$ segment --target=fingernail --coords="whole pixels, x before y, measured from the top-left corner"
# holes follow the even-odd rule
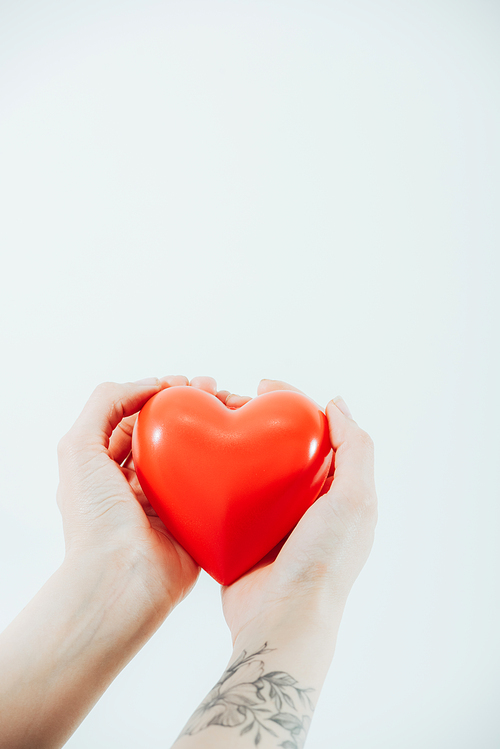
[[[333,399],[333,402],[342,413],[349,418],[353,418],[349,408],[344,400],[341,396],[338,396]]]
[[[151,378],[145,378],[134,382],[134,384],[143,385],[151,385],[158,384],[159,382],[158,378],[154,377],[149,377]]]

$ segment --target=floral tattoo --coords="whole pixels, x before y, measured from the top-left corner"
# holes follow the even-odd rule
[[[302,749],[304,744],[314,708],[308,693],[315,691],[311,688],[304,689],[297,686],[298,682],[284,671],[272,671],[265,673],[264,662],[257,657],[270,652],[266,642],[261,649],[249,655],[244,651],[230,666],[187,723],[180,735],[193,735],[212,725],[231,727],[238,727],[240,735],[248,734],[254,745],[258,747],[264,731],[282,742],[275,745],[285,749]]]

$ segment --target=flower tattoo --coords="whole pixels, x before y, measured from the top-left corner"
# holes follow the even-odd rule
[[[248,734],[253,740],[254,745],[258,747],[264,731],[282,741],[275,745],[286,749],[302,749],[311,720],[314,707],[309,696],[313,688],[300,688],[296,679],[282,671],[272,671],[265,673],[264,661],[258,657],[272,651],[266,642],[261,649],[249,655],[245,651],[230,665],[221,678],[189,720],[181,735],[193,735],[213,725],[229,727],[238,727],[240,735]]]

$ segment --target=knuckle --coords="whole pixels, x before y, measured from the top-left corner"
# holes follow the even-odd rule
[[[373,534],[377,525],[378,519],[378,509],[376,495],[368,497],[362,509],[363,525],[364,523],[365,528]]]
[[[357,513],[366,514],[370,515],[377,512],[378,501],[376,491],[371,477],[362,476],[358,481],[352,483],[351,491],[345,494],[346,506],[350,506]]]
[[[71,463],[76,459],[79,460],[81,455],[90,447],[87,435],[75,424],[68,432],[61,437],[57,445],[57,454],[59,462],[67,465]]]
[[[374,449],[374,444],[373,440],[369,434],[365,430],[360,430],[359,433],[358,438],[360,442],[369,452],[373,453]]]
[[[378,500],[376,492],[374,488],[372,488],[365,492],[364,503],[365,508],[368,512],[377,516],[378,512]]]
[[[127,419],[123,419],[118,425],[118,427],[124,434],[127,438],[131,437],[133,432],[135,421],[127,421]]]
[[[91,400],[98,403],[100,408],[104,410],[119,420],[122,418],[122,407],[123,389],[117,382],[103,382],[96,387],[91,397]]]
[[[65,456],[69,453],[70,449],[70,445],[72,441],[70,432],[68,432],[62,436],[59,441],[57,445],[57,453],[60,458]]]
[[[73,429],[71,429],[63,435],[57,444],[57,456],[60,461],[67,461],[74,454],[77,444],[77,440]]]
[[[94,395],[107,398],[116,396],[119,386],[117,383],[109,381],[100,383],[94,390]]]
[[[361,523],[363,527],[375,527],[378,517],[377,497],[375,491],[365,488],[364,490],[359,492],[353,499],[351,507],[352,511],[357,523]]]

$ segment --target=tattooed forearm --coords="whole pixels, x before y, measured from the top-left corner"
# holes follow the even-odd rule
[[[285,749],[301,749],[304,744],[314,707],[309,695],[314,689],[299,687],[297,680],[284,671],[266,671],[264,660],[259,657],[273,651],[265,644],[261,649],[248,655],[245,649],[241,654],[226,670],[222,677],[190,719],[179,737],[196,734],[211,726],[221,726],[238,731],[240,736],[247,735],[257,747],[265,734],[275,737],[275,746]]]

